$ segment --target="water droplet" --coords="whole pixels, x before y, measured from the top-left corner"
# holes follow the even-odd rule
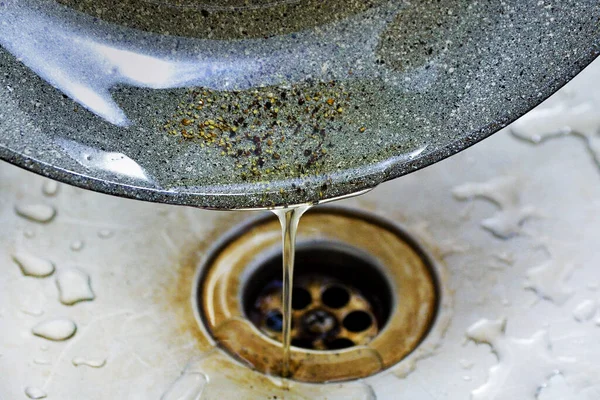
[[[576,306],[573,312],[573,316],[577,322],[582,322],[587,321],[593,318],[596,313],[598,305],[596,301],[590,300],[585,300]]]
[[[183,373],[162,396],[160,400],[196,400],[200,399],[203,391],[208,382],[208,378],[202,373],[192,372],[194,373]]]
[[[540,107],[527,114],[514,123],[511,127],[512,135],[535,144],[538,144],[548,139],[569,135],[581,138],[586,144],[596,163],[600,168],[600,140],[598,136],[600,129],[600,116],[597,111],[597,105],[587,99],[584,103],[579,100],[575,102],[567,98],[552,107]]]
[[[514,265],[515,261],[515,257],[512,253],[504,251],[499,253],[493,254],[493,257],[497,259],[499,261],[505,264],[510,266]]]
[[[77,329],[76,324],[72,321],[66,318],[55,318],[40,323],[32,328],[32,333],[37,336],[50,340],[57,341],[62,341],[71,338],[75,333]]]
[[[101,368],[106,365],[106,358],[92,358],[76,357],[72,359],[72,364],[77,367],[80,366],[86,366],[94,368]]]
[[[82,301],[92,301],[95,297],[91,287],[91,283],[89,275],[85,272],[78,268],[68,268],[58,271],[56,278],[56,282],[59,292],[59,298],[61,302],[66,305],[72,305]]]
[[[102,229],[97,232],[99,238],[106,239],[111,237],[115,234],[114,233],[112,230],[108,229]]]
[[[43,184],[42,189],[43,194],[50,197],[55,196],[58,192],[59,188],[59,184],[58,182],[53,180],[49,179],[45,180]]]
[[[27,276],[41,277],[45,277],[51,275],[55,270],[55,266],[51,261],[44,259],[38,257],[31,254],[22,252],[19,252],[12,255],[13,260],[20,268],[23,274]]]
[[[540,298],[549,300],[558,305],[563,305],[573,294],[573,289],[566,285],[566,281],[569,277],[573,269],[573,265],[569,263],[558,260],[552,259],[541,264],[541,265],[528,269],[526,273],[527,280],[526,284],[526,288],[530,289],[536,292]]]
[[[476,400],[536,398],[538,392],[551,376],[561,371],[564,366],[561,361],[553,357],[551,353],[551,345],[546,331],[539,331],[528,339],[518,339],[505,336],[506,319],[496,320],[482,319],[471,326],[466,333],[467,337],[477,343],[485,343],[491,346],[498,359],[498,364],[490,368],[488,382],[473,391],[471,399]]]
[[[35,237],[35,232],[29,229],[25,229],[27,230],[24,230],[23,235],[27,238],[31,238]]]
[[[25,314],[30,315],[36,317],[38,317],[44,314],[44,311],[42,310],[36,309],[30,310],[22,309],[21,312],[23,312]]]
[[[43,223],[47,223],[53,220],[56,215],[56,209],[50,205],[42,204],[20,204],[14,207],[16,212],[20,216],[35,222]]]
[[[80,240],[74,240],[70,245],[70,249],[73,251],[78,251],[82,250],[84,246],[84,242]]]
[[[52,363],[49,360],[45,359],[37,359],[37,358],[33,360],[34,363],[40,365],[49,365]]]
[[[517,181],[514,177],[498,177],[483,183],[467,183],[456,187],[453,191],[454,197],[459,200],[469,200],[475,198],[481,198],[489,201],[497,205],[500,209],[493,217],[483,220],[481,226],[495,235],[500,238],[506,239],[521,233],[521,226],[525,220],[536,215],[535,209],[530,206],[521,206]]]
[[[25,393],[28,398],[36,400],[38,399],[42,399],[47,397],[47,394],[41,389],[34,387],[26,387],[25,389]]]
[[[416,370],[416,362],[414,358],[404,360],[396,366],[394,368],[394,375],[400,379],[405,379]]]
[[[460,367],[465,370],[470,370],[474,365],[475,364],[471,361],[464,359],[460,359],[459,362]]]
[[[470,376],[466,375],[464,377],[463,375],[463,380],[466,381],[471,381],[472,379]]]

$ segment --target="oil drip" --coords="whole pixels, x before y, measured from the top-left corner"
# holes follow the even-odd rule
[[[281,225],[282,233],[283,261],[283,277],[282,300],[283,328],[283,339],[282,343],[283,347],[282,358],[282,377],[287,378],[290,372],[290,354],[291,334],[292,312],[292,296],[293,276],[295,252],[296,237],[299,220],[301,216],[312,206],[308,205],[283,209],[272,210],[279,220]]]

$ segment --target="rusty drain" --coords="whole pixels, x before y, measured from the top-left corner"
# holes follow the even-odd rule
[[[331,207],[315,208],[303,217],[299,231],[294,282],[292,345],[292,378],[309,382],[326,382],[361,378],[378,372],[399,362],[416,348],[427,333],[434,319],[439,299],[432,264],[421,248],[400,228],[378,217],[364,213]],[[281,258],[279,245],[280,235],[278,221],[266,216],[241,225],[228,234],[214,249],[201,267],[196,292],[198,317],[221,348],[261,372],[278,375],[281,367]]]

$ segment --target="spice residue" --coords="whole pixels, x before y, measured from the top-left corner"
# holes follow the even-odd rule
[[[188,90],[186,97],[179,103],[175,112],[163,127],[169,134],[197,144],[201,147],[233,159],[243,181],[256,181],[266,179],[275,175],[279,177],[300,177],[318,172],[326,161],[339,136],[350,129],[352,133],[364,133],[366,128],[354,124],[349,110],[360,110],[360,105],[354,104],[350,91],[341,83],[335,81],[317,82],[309,81],[291,86],[267,87],[243,91],[215,91],[204,88],[195,88]]]

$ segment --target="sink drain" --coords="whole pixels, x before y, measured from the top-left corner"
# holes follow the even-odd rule
[[[434,320],[439,299],[432,264],[421,248],[399,227],[369,214],[330,207],[315,208],[303,217],[299,229],[293,292],[291,372],[293,379],[310,382],[326,382],[361,378],[378,372],[399,362],[414,350],[426,335]],[[219,346],[238,359],[264,373],[279,375],[281,371],[281,332],[282,328],[280,230],[278,221],[269,215],[243,224],[232,231],[216,246],[200,269],[196,289],[197,316]]]
[[[301,348],[317,350],[336,350],[369,343],[379,332],[388,320],[393,300],[391,288],[376,259],[360,252],[356,249],[336,242],[318,241],[310,243],[302,243],[297,247],[292,309],[292,345]],[[278,341],[282,341],[282,306],[281,255],[277,254],[265,260],[247,280],[242,295],[242,304],[247,317],[266,335]]]

